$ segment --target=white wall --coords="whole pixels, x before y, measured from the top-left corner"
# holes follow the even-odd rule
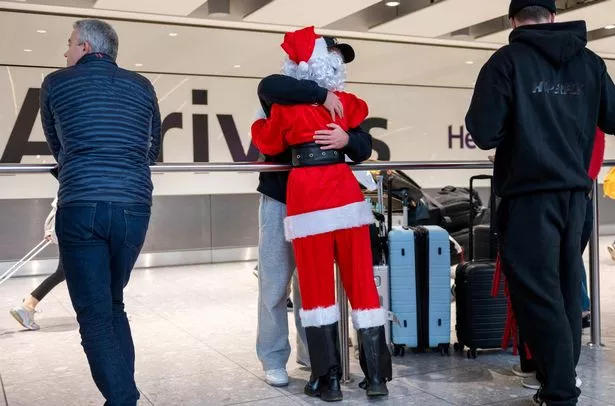
[[[468,89],[437,88],[381,85],[352,84],[347,88],[366,100],[370,107],[370,118],[383,118],[387,120],[387,129],[372,129],[371,134],[389,145],[392,161],[475,160],[486,159],[489,153],[473,148],[470,140],[454,138],[449,146],[449,126],[453,134],[459,136],[472,91]],[[250,139],[249,128],[259,104],[256,95],[257,79],[247,79],[153,74],[147,76],[155,85],[160,102],[162,118],[176,111],[183,114],[183,129],[173,129],[168,132],[164,145],[164,162],[193,162],[193,114],[208,114],[210,162],[231,162],[232,158],[216,114],[231,115],[240,136],[244,153],[248,148]],[[254,193],[258,175],[228,173],[204,174],[155,174],[155,195],[193,194]],[[34,68],[10,68],[0,66],[0,156],[4,151],[29,88],[38,88],[43,77],[50,70]],[[58,185],[49,175],[0,176],[0,199],[52,197]],[[449,184],[465,185],[469,176],[478,171],[415,171],[410,174],[422,187],[435,188]],[[192,105],[192,93],[194,89],[208,90],[208,105]],[[29,137],[30,141],[44,141],[38,115]],[[54,160],[48,156],[23,157],[22,163],[49,163]],[[608,139],[607,158],[615,158],[615,141]]]

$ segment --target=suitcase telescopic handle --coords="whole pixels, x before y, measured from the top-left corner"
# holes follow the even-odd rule
[[[470,179],[470,183],[469,198],[470,202],[469,221],[469,250],[468,257],[471,262],[474,258],[474,228],[475,214],[473,209],[474,199],[474,182],[477,180],[490,180],[490,204],[491,208],[490,213],[490,235],[493,235],[493,228],[495,204],[495,196],[493,192],[493,176],[491,175],[482,174],[473,176]]]
[[[392,216],[393,204],[392,193],[393,181],[392,176],[387,174],[386,176],[387,186],[387,232],[390,232],[392,229]]]

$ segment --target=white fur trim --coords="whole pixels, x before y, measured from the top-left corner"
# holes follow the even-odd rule
[[[334,305],[326,308],[320,307],[309,310],[300,309],[300,316],[303,327],[318,327],[332,324],[339,321],[340,317],[339,312],[337,305]]]
[[[286,217],[284,221],[285,234],[287,241],[308,236],[326,233],[332,231],[357,227],[374,223],[375,220],[370,206],[366,201],[362,201],[335,208],[315,211],[292,216]]]
[[[319,58],[326,57],[329,53],[326,43],[326,42],[323,37],[316,39],[313,52],[309,60],[313,60]]]
[[[268,117],[267,116],[263,108],[261,107],[259,107],[255,114],[254,120],[256,121],[260,119],[264,119]]]
[[[369,328],[383,326],[387,322],[388,316],[386,311],[382,308],[377,309],[359,310],[352,310],[352,320],[354,328],[358,330],[359,329]]]

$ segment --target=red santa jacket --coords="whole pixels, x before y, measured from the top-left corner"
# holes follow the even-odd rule
[[[366,203],[357,181],[347,164],[328,165],[293,168],[289,176],[287,191],[287,217],[285,221],[285,231],[287,240],[370,224],[374,221],[370,205]],[[252,140],[260,152],[269,155],[276,155],[295,145],[313,142],[315,131],[325,129],[332,120],[329,112],[321,105],[280,105],[274,104],[269,119],[258,119],[252,126]],[[359,126],[368,114],[368,107],[364,101],[349,93],[336,92],[344,108],[344,117],[336,119],[335,123],[345,130]]]

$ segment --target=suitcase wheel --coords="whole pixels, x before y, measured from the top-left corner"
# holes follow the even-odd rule
[[[449,356],[450,354],[450,345],[448,344],[440,344],[438,347],[438,348],[440,352],[441,356],[445,356],[445,355]]]

